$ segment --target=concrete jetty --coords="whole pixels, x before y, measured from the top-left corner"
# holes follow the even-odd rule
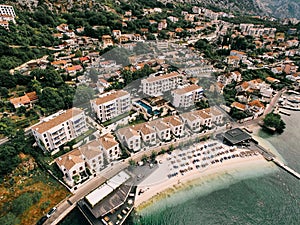
[[[299,179],[300,179],[300,174],[283,163],[278,160],[279,159],[273,158],[273,160],[272,161],[277,165],[288,172],[289,173]]]

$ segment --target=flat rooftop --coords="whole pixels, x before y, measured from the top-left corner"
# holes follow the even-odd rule
[[[79,204],[81,208],[85,211],[86,215],[92,220],[97,220],[102,217],[115,210],[124,204],[132,188],[132,185],[129,185],[123,184],[116,190],[111,193],[91,208],[90,204],[84,199],[80,200]]]
[[[102,200],[106,197],[123,184],[128,180],[130,179],[130,177],[126,172],[122,171],[110,179],[104,184],[103,184],[99,187],[86,196],[85,197],[85,198],[89,204],[93,207]]]
[[[251,135],[250,135],[242,130],[243,129],[238,128],[234,128],[224,133],[223,136],[227,141],[234,145],[252,139]]]

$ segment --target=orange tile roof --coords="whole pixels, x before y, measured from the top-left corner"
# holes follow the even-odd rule
[[[229,59],[234,60],[240,60],[240,58],[238,56],[232,55],[227,57],[229,57]]]
[[[133,129],[137,131],[139,131],[143,134],[146,135],[150,134],[155,133],[154,127],[153,129],[148,123],[141,123],[143,124],[138,124],[131,127]]]
[[[19,97],[10,99],[10,102],[14,105],[23,104],[23,105],[31,103],[30,102],[30,100],[28,96],[26,95]]]
[[[257,99],[255,100],[254,100],[250,102],[249,103],[250,106],[255,106],[261,108],[265,108],[264,104],[262,103]]]
[[[193,84],[194,85],[190,85],[181,89],[177,89],[173,91],[175,93],[179,95],[185,94],[199,89],[201,88],[202,89],[200,86]]]
[[[69,72],[74,71],[78,71],[82,69],[82,66],[80,65],[76,65],[72,66],[65,69]]]
[[[246,109],[246,105],[242,104],[238,102],[233,102],[231,105],[231,107],[234,107],[238,109],[245,110]]]
[[[249,83],[245,81],[241,84],[241,86],[243,89],[247,89],[249,87]]]
[[[83,110],[77,108],[73,108],[67,110],[61,114],[48,121],[44,121],[32,127],[32,130],[34,130],[41,134],[58,125],[62,123],[83,112]]]
[[[38,98],[38,97],[35,91],[27,93],[26,92],[26,97],[27,95],[31,102],[32,101],[39,99]]]
[[[159,131],[165,130],[170,128],[167,124],[160,119],[151,121],[148,122],[150,126],[154,127],[159,130],[161,130]]]
[[[171,116],[163,118],[163,121],[168,124],[171,124],[173,126],[179,126],[183,124],[181,120],[178,116]]]
[[[90,60],[88,59],[90,58],[86,56],[85,57],[81,57],[78,59],[82,62]]]
[[[115,139],[115,138],[112,134],[108,133],[99,138],[99,139],[100,144],[105,148],[103,149],[107,150],[117,145],[118,145],[118,143]]]
[[[63,155],[55,159],[56,163],[60,166],[63,166],[68,170],[72,169],[75,165],[80,163],[80,164],[84,163],[84,160],[82,159],[82,155],[79,149],[76,149]]]
[[[93,141],[88,143],[84,145],[79,147],[80,152],[88,159],[92,159],[102,154],[102,152],[100,148],[101,143],[97,140],[93,140]]]
[[[51,65],[66,65],[67,63],[67,61],[65,60],[59,60],[51,62]]]
[[[136,136],[140,137],[136,130],[135,130],[130,127],[123,127],[125,128],[120,128],[118,131],[119,134],[125,136],[127,140],[128,139],[132,137]]]
[[[195,111],[196,115],[197,115],[204,119],[208,119],[211,118],[211,114],[210,116],[205,110],[197,110],[199,111]]]
[[[105,96],[100,97],[96,99],[92,100],[97,105],[103,104],[110,101],[117,99],[117,98],[125,96],[129,94],[127,91],[119,90],[118,91],[112,92],[109,94]]]
[[[272,83],[274,82],[278,82],[279,80],[275,78],[271,77],[267,77],[266,80]]]

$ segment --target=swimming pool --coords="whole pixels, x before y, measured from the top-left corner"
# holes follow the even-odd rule
[[[159,115],[160,113],[160,111],[159,110],[155,110],[153,111],[151,106],[150,106],[146,104],[140,100],[136,102],[138,104],[142,106],[142,107],[146,109],[147,113],[151,115],[153,112],[154,114],[155,115]]]

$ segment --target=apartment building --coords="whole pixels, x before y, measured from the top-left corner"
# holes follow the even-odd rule
[[[84,158],[84,157],[80,151],[79,149],[75,149],[59,157],[55,160],[57,165],[63,173],[65,178],[69,181],[73,181],[74,177],[76,176],[80,177],[80,173],[85,171],[86,169]]]
[[[172,91],[172,105],[176,107],[187,108],[194,105],[195,103],[200,101],[203,96],[203,88],[197,85],[193,84],[194,85],[191,85],[178,89]]]
[[[222,124],[223,122],[224,117],[221,111],[214,107],[209,108],[205,109],[184,113],[180,115],[180,116],[184,122],[187,127],[194,132],[199,132],[204,126],[208,127],[212,127],[213,122],[214,123],[218,125],[218,124]]]
[[[104,122],[124,113],[129,112],[131,109],[131,100],[130,95],[128,92],[121,90],[117,91],[113,91],[106,93],[102,95],[98,98],[93,100],[91,100],[91,107],[93,111],[101,122]]]
[[[121,156],[121,151],[118,143],[113,135],[109,133],[107,133],[99,138],[100,146],[101,150],[104,151],[105,156],[106,156],[108,161],[110,162],[119,159]]]
[[[120,128],[116,133],[118,138],[121,143],[129,149],[134,151],[135,152],[139,151],[141,147],[141,137],[138,132],[130,127],[123,127],[125,128]]]
[[[153,75],[145,79],[141,80],[142,89],[144,94],[152,96],[159,96],[163,94],[165,92],[171,90],[176,89],[178,85],[180,85],[182,81],[182,75],[181,75],[177,72],[173,72],[166,74],[157,76]]]
[[[7,15],[12,17],[16,17],[16,16],[13,6],[7,5],[5,5],[1,4],[0,7],[0,15]]]
[[[155,145],[156,143],[156,130],[151,126],[147,123],[143,123],[141,124],[133,125],[131,128],[137,131],[138,133],[142,138],[143,142],[147,145]]]
[[[159,119],[158,120],[148,121],[149,125],[154,128],[157,134],[158,138],[162,141],[169,141],[171,138],[171,130],[170,126],[166,124],[166,123]]]
[[[93,141],[79,147],[79,149],[85,162],[85,165],[89,168],[91,172],[97,172],[101,171],[104,167],[104,152],[101,148],[101,144],[99,140],[93,140]]]
[[[77,108],[73,108],[68,110],[58,112],[46,118],[45,118],[36,125],[31,128],[34,137],[39,147],[46,151],[51,151],[58,150],[59,147],[67,142],[72,140],[77,137],[83,133],[87,130],[85,115],[83,110]]]
[[[177,137],[182,137],[184,134],[184,129],[183,131],[184,124],[180,118],[181,117],[177,116],[173,115],[175,116],[171,116],[163,118],[162,121],[168,125],[169,127],[170,125],[171,132]]]

